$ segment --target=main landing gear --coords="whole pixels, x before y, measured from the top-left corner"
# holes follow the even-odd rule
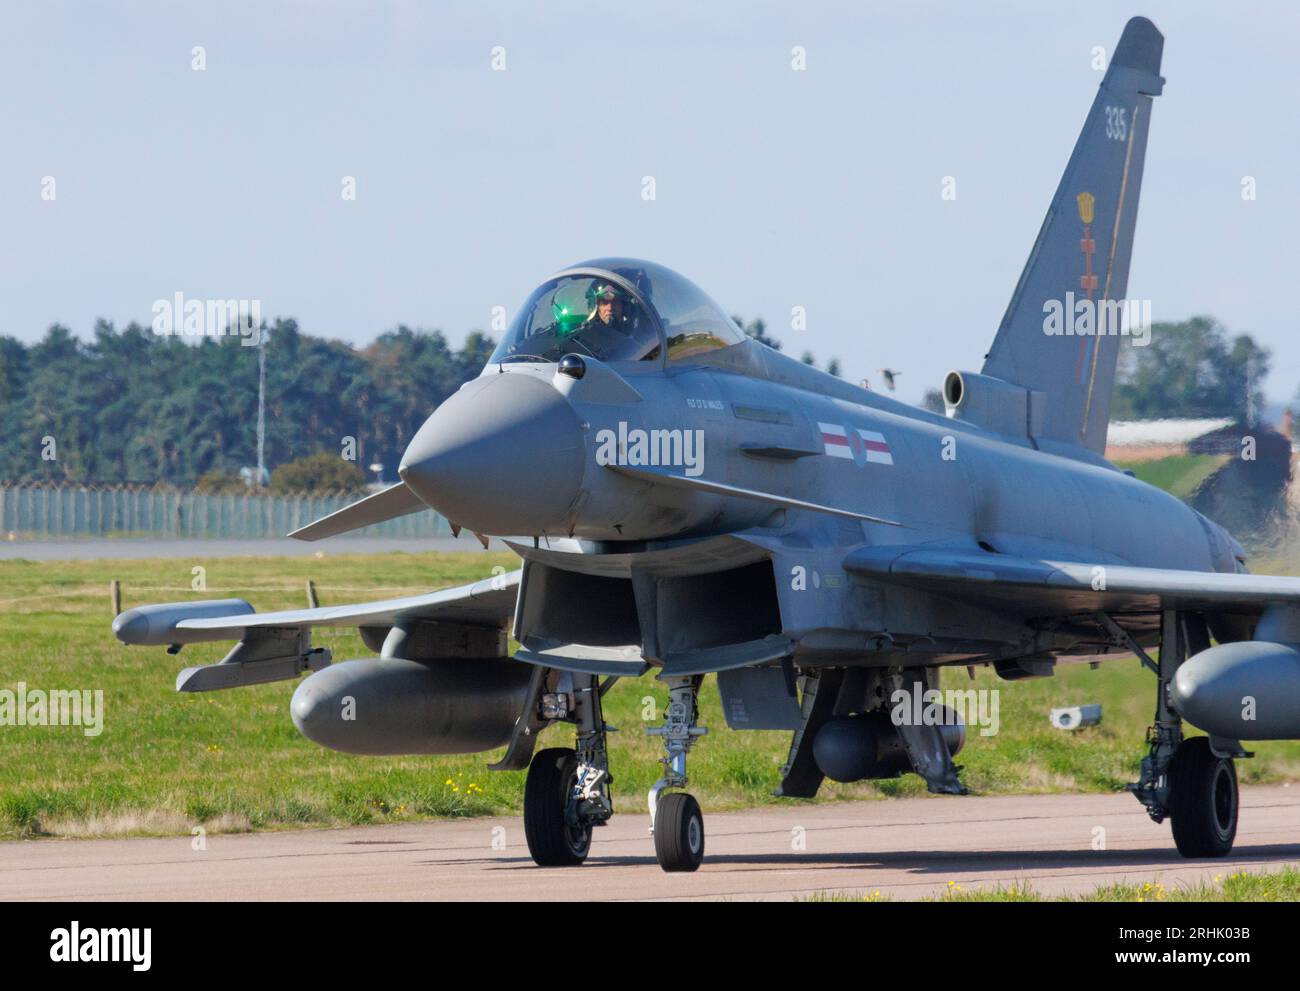
[[[583,863],[589,853],[593,829],[606,823],[613,814],[605,735],[614,728],[604,724],[600,699],[614,679],[599,685],[596,676],[575,674],[562,677],[555,690],[539,696],[539,718],[542,722],[567,721],[577,724],[576,748],[550,748],[536,753],[529,766],[524,795],[524,828],[530,854],[538,865],[549,867],[572,866]],[[662,738],[667,756],[661,758],[665,773],[647,793],[656,858],[666,872],[696,871],[704,859],[705,835],[701,809],[694,796],[674,790],[687,785],[686,757],[696,738],[708,731],[696,725],[698,714],[697,696],[703,676],[667,678],[670,699],[663,725],[646,731]]]
[[[607,726],[602,717],[601,698],[614,679],[600,686],[596,676],[575,674],[561,686],[570,691],[559,691],[542,696],[541,703],[545,719],[571,721],[577,724],[576,748],[551,748],[538,752],[530,763],[524,791],[524,830],[529,852],[539,866],[574,866],[583,863],[589,852],[593,828],[604,825],[613,814],[606,746]]]
[[[1181,717],[1169,705],[1168,687],[1184,658],[1209,646],[1209,635],[1203,619],[1198,614],[1166,611],[1162,616],[1159,662],[1153,661],[1113,620],[1102,614],[1098,618],[1119,645],[1127,645],[1157,676],[1157,700],[1154,724],[1148,729],[1149,754],[1142,760],[1139,781],[1128,786],[1157,824],[1169,818],[1175,843],[1183,857],[1225,857],[1232,849],[1238,821],[1239,797],[1234,758],[1254,756],[1243,749],[1238,741],[1207,737],[1183,739]]]

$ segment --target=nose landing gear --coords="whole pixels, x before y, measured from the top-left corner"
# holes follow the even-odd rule
[[[701,810],[695,797],[684,793],[661,794],[668,788],[683,788],[687,785],[686,757],[696,738],[707,733],[706,728],[695,725],[698,718],[697,696],[702,676],[668,677],[670,699],[663,726],[647,729],[647,734],[661,736],[667,755],[661,759],[665,775],[651,787],[647,796],[651,831],[654,836],[656,857],[662,869],[669,872],[690,872],[698,869],[703,859],[705,837]]]

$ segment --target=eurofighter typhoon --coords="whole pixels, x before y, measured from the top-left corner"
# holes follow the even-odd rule
[[[112,626],[122,643],[155,646],[237,640],[222,662],[181,671],[178,691],[207,691],[310,675],[295,689],[290,715],[307,738],[358,755],[457,754],[504,749],[493,769],[527,769],[523,813],[528,849],[538,865],[579,865],[612,811],[602,697],[615,679],[654,674],[670,692],[661,726],[663,774],[647,795],[656,858],[666,871],[696,870],[706,850],[702,810],[686,789],[688,754],[705,742],[696,704],[704,677],[715,674],[730,728],[791,731],[778,795],[813,797],[826,776],[844,782],[916,772],[934,793],[963,793],[956,755],[965,733],[956,720],[913,718],[897,698],[932,697],[942,666],[991,665],[1004,680],[1051,676],[1059,659],[1137,656],[1154,673],[1154,717],[1134,794],[1187,857],[1225,856],[1233,845],[1239,807],[1234,760],[1249,757],[1242,741],[1300,738],[1300,579],[1250,575],[1242,548],[1225,530],[1173,497],[1119,470],[1103,458],[1147,141],[1164,39],[1149,19],[1127,24],[981,368],[947,375],[942,416],[841,381],[749,339],[703,291],[682,276],[649,261],[604,257],[563,268],[530,294],[482,373],[434,411],[403,454],[399,482],[292,534],[311,541],[431,508],[460,530],[504,538],[523,561],[520,570],[472,584],[390,601],[259,614],[242,599],[149,605],[122,612]],[[335,662],[310,640],[316,626],[356,627],[377,658]],[[575,746],[534,751],[540,731],[559,722],[574,726]],[[1184,721],[1208,734],[1183,738]]]

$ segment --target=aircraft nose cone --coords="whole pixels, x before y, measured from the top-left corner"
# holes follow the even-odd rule
[[[477,532],[498,535],[528,535],[561,530],[581,489],[585,458],[585,443],[580,420],[567,400],[547,382],[526,373],[489,374],[470,383],[444,402],[421,427],[405,452],[398,470],[402,480],[425,502],[454,523]]]

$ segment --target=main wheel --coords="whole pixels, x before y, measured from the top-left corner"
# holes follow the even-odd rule
[[[702,814],[698,803],[693,796],[683,793],[671,793],[660,798],[655,815],[654,836],[656,857],[662,869],[669,872],[689,872],[697,870],[703,860],[705,839]]]
[[[591,838],[591,825],[572,826],[566,820],[566,808],[577,778],[577,758],[574,750],[567,748],[551,748],[538,752],[532,759],[526,779],[524,797],[524,829],[529,852],[538,866],[571,866],[581,864],[588,854]]]
[[[1237,781],[1233,759],[1217,757],[1211,750],[1208,738],[1198,737],[1180,743],[1169,765],[1169,812],[1174,840],[1180,853],[1186,857],[1222,857],[1229,853],[1233,845],[1237,826],[1239,802]]]

